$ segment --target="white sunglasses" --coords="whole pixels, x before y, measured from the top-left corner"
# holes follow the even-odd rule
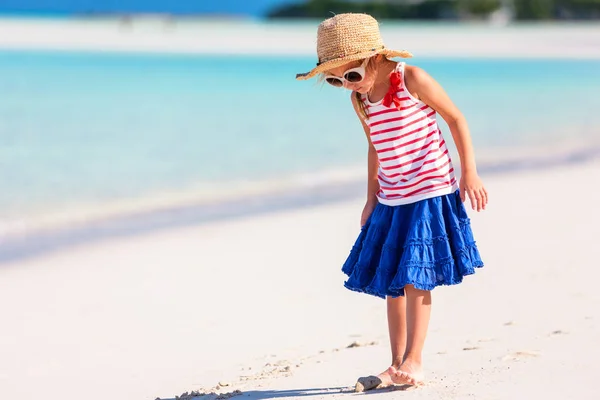
[[[369,60],[367,57],[359,67],[349,69],[345,71],[342,77],[335,76],[330,74],[325,74],[325,81],[335,87],[342,87],[345,82],[352,83],[356,83],[360,82],[364,79],[366,71],[366,66]]]

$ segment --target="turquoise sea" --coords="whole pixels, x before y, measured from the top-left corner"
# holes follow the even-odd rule
[[[277,57],[120,54],[116,53],[1,51],[0,60],[0,221],[6,224],[56,214],[67,214],[83,209],[99,209],[133,200],[141,208],[157,197],[190,198],[197,203],[250,198],[283,187],[301,191],[304,186],[336,179],[361,179],[367,150],[365,138],[345,91],[324,86],[314,81],[298,82],[293,77],[315,65],[312,57]],[[529,150],[594,147],[600,144],[600,60],[426,59],[416,58],[409,61],[425,69],[438,80],[467,117],[480,163]],[[447,139],[451,139],[447,127],[442,124]]]

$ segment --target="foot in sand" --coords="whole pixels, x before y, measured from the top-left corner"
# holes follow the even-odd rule
[[[388,372],[394,384],[403,385],[409,385],[413,386],[422,385],[424,382],[422,370],[420,363],[413,362],[409,360],[405,360],[401,366],[397,369],[393,367],[393,366],[389,368]]]
[[[355,386],[355,392],[362,392],[374,389],[379,389],[394,385],[393,384],[392,376],[390,374],[390,369],[389,369],[376,376],[368,376],[359,378]],[[390,367],[391,368],[395,367]]]

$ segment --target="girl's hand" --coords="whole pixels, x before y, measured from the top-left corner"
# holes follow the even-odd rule
[[[488,200],[488,194],[476,172],[469,172],[462,174],[459,185],[461,201],[466,201],[466,197],[468,194],[473,210],[479,211],[485,210]]]
[[[370,203],[369,201],[365,204],[361,217],[361,225],[359,226],[363,227],[366,223],[368,219],[375,207],[377,203],[371,201]]]

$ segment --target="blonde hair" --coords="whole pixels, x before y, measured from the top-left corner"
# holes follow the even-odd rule
[[[367,108],[364,101],[363,102],[362,95],[358,92],[354,92],[355,97],[358,107],[359,115],[365,122],[369,116]],[[370,57],[368,62],[365,68],[366,74],[370,73],[377,70],[377,66],[380,64],[382,56],[377,54],[376,56]]]
[[[362,99],[362,95],[358,92],[354,92],[356,100],[358,107],[359,115],[365,122],[368,118],[368,111],[366,106],[363,100]]]

